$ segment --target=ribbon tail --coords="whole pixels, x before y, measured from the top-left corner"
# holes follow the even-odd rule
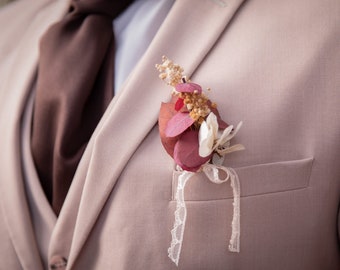
[[[203,166],[203,170],[206,175],[210,181],[216,184],[221,184],[230,180],[230,184],[233,192],[233,209],[232,228],[232,232],[231,237],[229,243],[229,250],[232,252],[240,252],[240,184],[238,176],[234,169],[207,163]],[[222,179],[219,176],[219,170],[226,172],[226,177]]]
[[[184,192],[185,186],[187,182],[191,177],[194,173],[186,171],[183,171],[178,179],[178,183],[175,197],[176,201],[175,221],[173,227],[171,231],[172,238],[170,246],[168,249],[168,255],[171,260],[178,266],[178,264],[180,257],[183,239],[187,215],[187,211],[184,198]]]
[[[229,244],[229,250],[232,252],[239,252],[240,250],[240,184],[239,179],[237,174],[232,168],[228,168],[230,177],[231,183],[230,182],[233,192],[233,212],[232,229],[232,233],[231,238]]]

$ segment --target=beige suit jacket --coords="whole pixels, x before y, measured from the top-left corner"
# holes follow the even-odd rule
[[[160,104],[170,99],[170,89],[159,80],[154,65],[165,55],[182,65],[192,80],[212,90],[209,94],[210,99],[217,102],[222,118],[232,124],[245,123],[233,142],[244,144],[246,150],[228,155],[224,165],[235,168],[241,182],[241,253],[232,253],[227,250],[232,214],[232,194],[229,183],[218,185],[210,183],[204,175],[199,173],[188,182],[185,195],[188,213],[186,230],[178,269],[203,270],[239,269],[246,270],[340,270],[339,233],[340,168],[340,26],[340,2],[336,0],[269,1],[265,0],[177,0],[153,41],[120,92],[113,100],[93,135],[79,166],[63,208],[53,230],[48,250],[48,260],[57,255],[67,259],[67,269],[167,270],[177,268],[167,256],[176,205],[174,199],[177,182],[173,161],[165,152],[160,142],[157,121]],[[36,242],[31,211],[27,201],[28,192],[24,185],[20,137],[23,122],[30,121],[30,116],[23,118],[27,100],[32,90],[37,68],[39,39],[46,29],[65,14],[69,5],[68,0],[19,0],[0,10],[0,254],[0,269],[44,269]]]

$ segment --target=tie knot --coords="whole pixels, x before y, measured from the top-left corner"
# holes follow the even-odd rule
[[[72,2],[72,6],[73,10],[75,13],[84,14],[99,14],[106,15],[112,18],[113,19],[117,17],[129,4],[133,2],[133,0],[122,0],[116,1],[118,0],[73,0]]]

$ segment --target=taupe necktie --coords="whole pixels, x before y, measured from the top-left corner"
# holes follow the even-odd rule
[[[59,214],[61,208],[81,157],[91,135],[113,96],[113,72],[114,40],[112,26],[112,21],[131,1],[99,0],[72,0],[70,11],[63,20],[50,27],[41,40],[36,96],[34,108],[31,145],[33,158],[44,191],[56,214]]]

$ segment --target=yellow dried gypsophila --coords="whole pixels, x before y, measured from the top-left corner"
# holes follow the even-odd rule
[[[200,124],[204,121],[205,117],[210,113],[210,109],[208,105],[208,99],[204,94],[200,94],[196,92],[192,93],[181,93],[180,92],[179,97],[183,99],[184,103],[189,111],[189,113],[190,117]]]
[[[157,69],[160,73],[159,78],[163,80],[168,84],[174,87],[175,86],[179,83],[181,82],[183,75],[184,74],[182,74],[184,70],[179,65],[175,64],[170,60],[167,57],[163,56],[162,59],[162,64],[157,64],[156,67]]]

